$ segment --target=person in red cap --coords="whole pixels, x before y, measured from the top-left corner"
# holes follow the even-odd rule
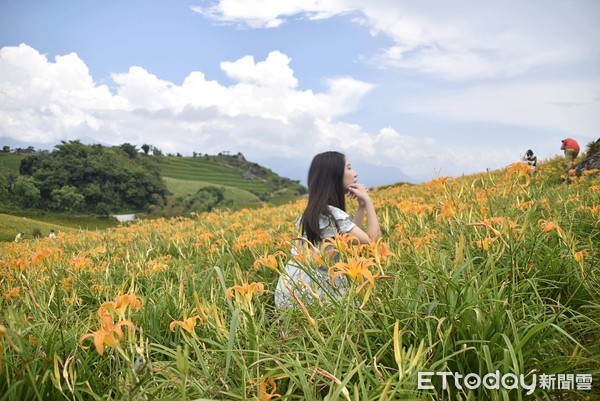
[[[567,168],[570,168],[574,159],[576,158],[580,150],[579,145],[577,141],[571,138],[565,138],[562,142],[561,150],[564,150],[565,158],[565,164]]]

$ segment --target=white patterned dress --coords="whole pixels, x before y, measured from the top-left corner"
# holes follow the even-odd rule
[[[339,299],[346,289],[347,285],[344,279],[338,276],[334,281],[333,287],[328,272],[328,266],[302,266],[293,259],[301,253],[297,249],[303,249],[306,245],[305,241],[296,240],[296,246],[291,250],[292,258],[285,267],[285,273],[280,276],[278,282],[275,293],[275,303],[278,308],[294,307],[297,303],[289,292],[291,292],[305,303],[313,301],[316,294],[323,302],[328,298]],[[349,233],[356,225],[348,214],[339,208],[329,205],[328,207],[334,220],[327,216],[323,215],[319,219],[320,235],[321,239],[332,238],[336,235]],[[301,225],[299,220],[296,225]]]

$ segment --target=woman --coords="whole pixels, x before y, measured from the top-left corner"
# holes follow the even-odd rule
[[[326,266],[310,266],[298,262],[306,252],[311,252],[320,247],[324,239],[334,237],[339,234],[350,234],[355,237],[362,243],[369,243],[378,239],[381,234],[374,206],[367,189],[364,185],[357,183],[358,174],[353,170],[349,162],[342,153],[331,151],[316,155],[313,159],[308,173],[308,204],[298,223],[303,234],[303,240],[298,240],[292,252],[292,259],[285,268],[285,273],[280,276],[275,293],[275,302],[278,307],[289,307],[295,304],[295,298],[310,296],[322,299],[326,295],[337,300],[345,290],[346,284],[338,276],[332,286]],[[353,220],[346,212],[345,195],[358,200],[358,208]],[[367,220],[367,231],[361,229],[365,216]]]

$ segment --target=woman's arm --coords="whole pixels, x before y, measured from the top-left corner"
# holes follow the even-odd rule
[[[358,238],[361,243],[370,243],[377,240],[381,235],[381,233],[374,205],[366,187],[363,184],[351,184],[347,189],[348,193],[350,196],[358,199],[359,205],[354,221],[357,225],[349,232]],[[361,227],[365,215],[367,219],[367,228],[366,233]]]
[[[364,203],[360,202],[359,202],[357,210],[355,215],[353,221],[357,226],[362,227],[366,210]]]

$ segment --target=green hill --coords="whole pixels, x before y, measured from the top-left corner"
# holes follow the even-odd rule
[[[158,165],[170,191],[177,195],[196,192],[199,188],[209,185],[215,185],[226,189],[226,196],[236,202],[255,202],[257,198],[263,201],[278,204],[288,200],[293,200],[307,190],[298,182],[278,175],[271,170],[254,163],[246,161],[243,157],[226,155],[212,156],[206,155],[199,157],[176,157],[170,156],[159,159]]]
[[[59,232],[73,232],[77,230],[73,227],[69,227],[33,219],[26,217],[16,216],[4,214],[0,214],[0,219],[2,220],[2,224],[0,224],[0,241],[13,241],[17,233],[21,232],[25,233],[25,239],[32,238],[38,233],[38,235],[47,236],[51,229],[58,233]]]
[[[12,172],[19,174],[19,168],[21,159],[28,155],[24,154],[18,154],[12,153],[0,152],[0,169],[5,169]]]
[[[177,196],[194,193],[203,188],[210,186],[215,186],[222,189],[226,199],[233,201],[235,205],[242,207],[256,206],[261,204],[262,202],[258,196],[250,192],[233,186],[221,185],[206,181],[181,179],[169,177],[163,177],[164,180],[170,192]]]
[[[265,202],[273,204],[281,204],[296,199],[307,190],[298,182],[280,176],[271,170],[252,162],[246,161],[241,153],[234,156],[227,155],[188,157],[162,156],[158,157],[150,156],[156,163],[170,192],[177,196],[182,196],[195,193],[200,189],[209,186],[215,186],[222,189],[228,204],[233,208],[252,207],[258,206]],[[18,175],[21,160],[30,154],[24,153],[12,153],[0,152],[0,170]]]

